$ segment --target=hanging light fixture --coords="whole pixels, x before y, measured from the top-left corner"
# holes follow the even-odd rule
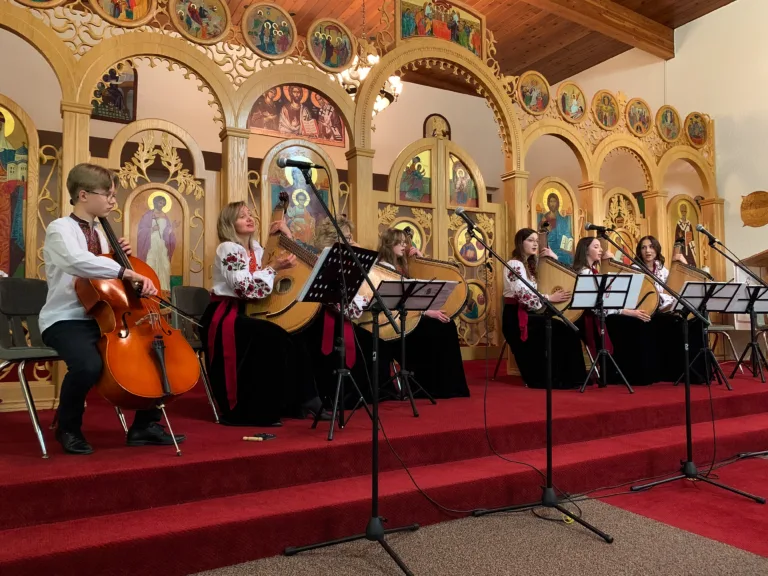
[[[366,35],[366,15],[365,0],[362,1],[362,34],[360,43],[366,53],[362,59],[358,54],[349,68],[341,72],[342,81],[347,92],[354,97],[357,93],[359,87],[368,75],[373,67],[380,61],[379,55],[373,52],[368,48],[369,44]],[[389,77],[376,97],[373,109],[372,116],[375,116],[397,100],[403,89],[403,84],[399,76],[394,75]]]

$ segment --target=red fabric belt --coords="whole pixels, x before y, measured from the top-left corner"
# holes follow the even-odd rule
[[[520,305],[516,298],[506,297],[504,299],[505,304],[513,305],[517,306],[517,314],[521,341],[525,342],[528,338],[528,313],[524,306]]]
[[[585,323],[585,328],[586,332],[585,337],[587,346],[592,354],[593,358],[596,357],[597,351],[596,333],[599,333],[600,323],[594,313],[590,310],[586,310],[583,315]],[[613,346],[606,327],[605,340],[605,346],[607,351],[611,354],[613,354]]]
[[[321,350],[324,355],[332,354],[334,341],[336,316],[327,307],[324,312],[322,344]],[[342,315],[343,327],[346,364],[348,368],[352,368],[356,359],[356,351],[354,335],[354,330],[351,322]]]
[[[222,339],[225,379],[228,403],[231,411],[237,403],[237,359],[235,335],[235,321],[238,312],[239,298],[211,295],[211,302],[218,302],[208,333],[208,350],[209,364],[213,362],[215,351],[215,340],[220,325],[222,329]]]

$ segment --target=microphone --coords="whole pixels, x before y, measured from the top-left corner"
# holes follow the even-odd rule
[[[459,207],[455,209],[454,213],[463,219],[467,224],[469,230],[473,230],[476,225],[474,221],[468,215],[463,207]]]
[[[289,167],[301,169],[306,169],[317,168],[324,169],[324,167],[315,164],[308,160],[300,159],[279,158],[277,161],[278,168],[284,168]]]
[[[709,240],[710,244],[720,243],[720,241],[710,232],[701,224],[699,224],[695,227],[697,231],[705,235]]]
[[[600,233],[604,233],[608,231],[614,231],[614,229],[609,227],[601,226],[587,222],[584,228],[587,231],[596,231]]]

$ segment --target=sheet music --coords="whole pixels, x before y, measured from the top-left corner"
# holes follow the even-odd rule
[[[680,294],[685,299],[694,307],[700,308],[708,291],[713,290],[712,296],[707,301],[706,306],[707,312],[724,312],[728,313],[736,308],[734,303],[738,302],[737,295],[739,291],[744,289],[745,284],[722,282],[708,282],[686,281]],[[686,308],[679,302],[677,302],[674,309],[677,311],[682,311]]]
[[[448,298],[458,285],[458,281],[430,281],[410,279],[403,279],[399,281],[381,281],[378,289],[383,301],[387,307],[391,309],[398,306],[404,294],[411,290],[415,291],[406,299],[406,309],[423,311],[430,310],[439,310],[444,306]]]
[[[621,309],[625,308],[632,309],[636,308],[643,280],[643,274],[624,273],[618,274],[611,273],[603,275],[579,275],[575,285],[572,302],[570,307],[574,309],[591,309],[597,307],[597,294],[602,276],[610,276],[603,297],[603,309]]]

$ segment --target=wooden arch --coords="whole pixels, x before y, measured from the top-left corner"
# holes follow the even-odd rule
[[[545,135],[552,135],[566,143],[575,155],[582,172],[582,182],[589,182],[599,180],[599,170],[595,172],[592,156],[584,139],[575,127],[561,120],[545,119],[530,124],[523,132],[523,153],[525,157],[536,140]]]
[[[686,146],[675,146],[664,153],[658,164],[658,173],[660,180],[660,185],[663,185],[663,181],[666,174],[673,162],[677,160],[683,160],[692,166],[695,170],[700,178],[705,198],[718,198],[717,187],[714,172],[708,165],[702,154],[698,151]]]
[[[255,101],[270,89],[285,84],[299,84],[312,88],[326,96],[340,112],[350,138],[350,147],[354,147],[354,129],[355,105],[351,98],[340,84],[331,80],[329,75],[308,67],[296,64],[283,64],[283,65],[264,68],[253,74],[238,90],[234,98],[237,107],[236,118],[236,126],[240,128],[247,128],[248,115]]]
[[[629,150],[635,154],[640,161],[644,171],[648,180],[648,190],[657,190],[660,184],[657,171],[657,166],[647,150],[633,136],[625,134],[613,134],[600,142],[593,154],[593,173],[599,177],[602,168],[608,154],[614,150],[624,148]]]
[[[440,40],[430,39],[422,39],[404,43],[387,53],[371,71],[361,85],[356,99],[355,122],[355,142],[357,147],[370,149],[372,134],[371,128],[373,108],[377,94],[388,78],[407,65],[417,61],[432,60],[448,61],[462,69],[477,80],[484,90],[490,106],[501,120],[500,130],[508,146],[506,153],[511,160],[515,170],[522,170],[523,156],[521,152],[522,132],[513,105],[512,99],[506,92],[502,83],[483,62],[463,48]]]
[[[32,14],[29,8],[21,8],[8,3],[3,3],[3,15],[0,19],[0,28],[7,30],[11,33],[22,38],[39,52],[49,64],[57,78],[62,92],[62,101],[74,101],[78,87],[77,76],[75,72],[76,60],[69,50],[64,47],[61,40],[51,28],[41,25],[41,21]]]
[[[232,91],[231,84],[219,67],[204,53],[191,46],[188,42],[162,34],[137,32],[113,37],[101,42],[84,56],[77,64],[75,72],[77,77],[81,79],[77,87],[77,102],[90,106],[91,92],[105,70],[116,63],[132,57],[155,56],[171,60],[187,68],[207,85],[220,107],[225,126],[234,126],[235,108],[231,97]]]

